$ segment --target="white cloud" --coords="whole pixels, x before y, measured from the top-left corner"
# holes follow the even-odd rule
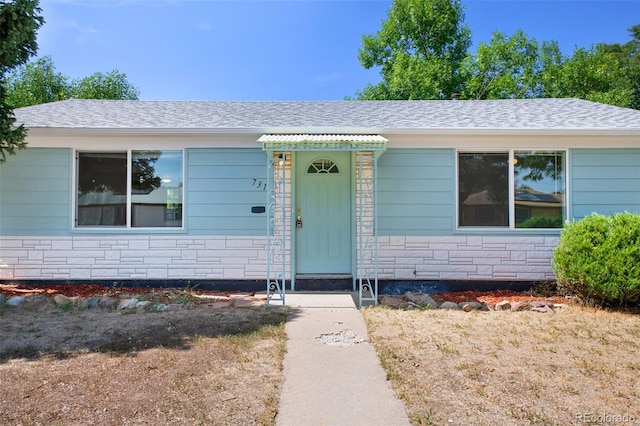
[[[313,79],[313,82],[318,83],[329,83],[335,81],[340,81],[345,79],[345,78],[344,74],[339,73],[335,72],[328,74],[315,76]]]
[[[213,30],[214,28],[213,24],[212,24],[208,22],[205,22],[198,24],[196,28],[200,30],[209,32]]]
[[[100,31],[90,26],[84,26],[72,19],[67,19],[65,25],[75,31],[76,35],[75,40],[79,43],[83,44],[89,41],[95,35],[100,34]]]

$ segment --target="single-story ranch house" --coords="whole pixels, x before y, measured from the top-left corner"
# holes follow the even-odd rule
[[[69,100],[17,109],[16,118],[28,128],[27,147],[0,165],[0,281],[127,282],[208,284],[221,289],[269,288],[276,300],[288,289],[319,288],[342,280],[361,292],[362,301],[377,294],[378,283],[473,283],[500,282],[505,284],[554,280],[550,259],[565,220],[577,220],[592,213],[640,212],[640,111],[573,99],[536,99],[480,101],[325,101],[317,102],[133,101]]]

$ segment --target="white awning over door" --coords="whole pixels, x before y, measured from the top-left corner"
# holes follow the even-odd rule
[[[316,151],[320,150],[333,151],[374,151],[382,154],[386,149],[387,139],[379,135],[353,134],[265,134],[258,139],[264,151]]]

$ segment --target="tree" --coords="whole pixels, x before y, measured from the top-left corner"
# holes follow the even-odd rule
[[[462,96],[468,99],[493,99],[516,98],[528,98],[537,96],[536,83],[537,74],[541,66],[539,53],[540,47],[535,39],[531,39],[520,29],[509,38],[502,32],[495,31],[489,44],[479,43],[476,56],[468,54],[463,63],[463,74],[465,78],[465,85]]]
[[[640,65],[637,53],[640,49],[640,26],[635,26],[631,31],[637,38],[624,45],[600,45],[591,49],[577,48],[571,56],[563,56],[556,41],[539,43],[520,30],[509,37],[503,33],[495,32],[489,44],[479,43],[476,55],[470,54],[465,58],[463,65],[464,87],[461,96],[465,99],[545,98],[573,97],[626,107],[637,107],[640,102]]]
[[[559,83],[559,92],[556,97],[573,97],[626,107],[630,107],[633,101],[633,89],[626,82],[618,59],[612,53],[601,49],[593,48],[589,49],[579,48],[574,51],[573,56],[562,63],[560,67]]]
[[[355,95],[360,99],[444,99],[461,89],[460,66],[471,43],[471,32],[467,26],[463,25],[464,15],[460,0],[394,0],[386,21],[383,22],[382,27],[376,34],[363,36],[361,48],[358,53],[360,63],[366,68],[381,67],[382,81],[375,85],[369,85]]]
[[[65,75],[56,71],[53,61],[49,55],[22,66],[11,74],[6,83],[7,95],[7,103],[15,108],[28,106],[73,98],[84,99],[138,99],[139,90],[128,81],[126,75],[117,70],[104,74],[98,71],[88,77],[77,79],[72,81]]]
[[[640,109],[640,24],[628,29],[631,37],[630,41],[624,44],[599,44],[597,47],[598,51],[609,53],[618,60],[621,71],[621,83],[631,90],[631,99],[629,107],[636,109]]]
[[[38,0],[16,0],[12,2],[0,1],[0,163],[6,161],[6,156],[14,154],[16,149],[24,149],[25,143],[26,129],[21,125],[16,127],[12,106],[6,102],[6,93],[5,82],[8,72],[17,67],[26,63],[31,56],[35,55],[37,48],[36,35],[44,20],[39,14],[41,11]]]
[[[137,88],[127,81],[127,76],[116,69],[106,74],[97,72],[88,77],[77,80],[72,83],[72,97],[80,99],[125,99],[134,100],[138,99],[139,91]]]
[[[67,99],[71,97],[71,89],[68,83],[68,78],[61,73],[56,72],[54,63],[50,56],[45,56],[34,62],[30,62],[13,72],[9,77],[6,83],[7,91],[7,103],[16,108],[57,101]]]

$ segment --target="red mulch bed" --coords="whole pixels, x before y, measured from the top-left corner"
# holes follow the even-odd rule
[[[150,287],[111,287],[94,284],[43,284],[35,286],[24,286],[9,284],[0,284],[0,293],[4,294],[8,297],[15,296],[27,296],[33,294],[42,294],[48,296],[59,294],[69,297],[76,298],[87,298],[105,295],[114,297],[120,295],[126,295],[130,296],[141,295],[146,295],[152,293],[168,293],[179,291],[187,292],[187,288],[179,289],[156,288]],[[226,293],[215,291],[197,289],[193,291],[198,294],[228,295],[231,293]]]
[[[0,292],[8,296],[27,296],[33,294],[42,294],[51,296],[57,294],[61,294],[70,297],[77,297],[82,298],[102,295],[129,294],[133,295],[138,294],[144,294],[159,290],[160,289],[144,288],[108,287],[95,284],[70,284],[64,285],[52,284],[48,284],[33,286],[23,286],[8,284],[0,284]]]
[[[156,292],[163,292],[172,290],[144,287],[108,287],[95,284],[71,284],[67,285],[49,284],[34,286],[20,286],[8,284],[0,284],[0,292],[8,296],[26,296],[32,294],[42,294],[50,296],[58,294],[76,298],[86,298],[103,295],[113,296],[122,294],[131,295],[141,295]],[[550,297],[538,296],[507,290],[483,291],[472,291],[431,294],[433,298],[440,302],[449,301],[457,303],[475,301],[494,305],[504,300],[515,302],[529,302],[537,300],[542,300],[554,303],[566,303],[567,299],[557,296]],[[215,291],[208,291],[197,289],[196,292],[202,294],[227,294]]]
[[[450,301],[455,303],[476,301],[474,302],[481,302],[492,305],[507,300],[511,302],[520,302],[543,301],[554,303],[567,303],[568,299],[558,296],[547,297],[538,295],[533,295],[526,293],[515,292],[510,290],[498,290],[494,291],[486,291],[482,292],[472,291],[444,293],[431,294],[434,299],[440,302]]]

